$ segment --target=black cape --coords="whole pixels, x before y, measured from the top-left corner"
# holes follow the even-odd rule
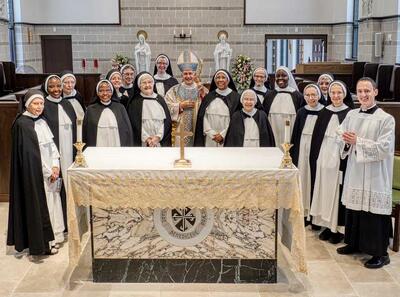
[[[56,103],[46,99],[45,100],[44,109],[43,113],[43,117],[47,122],[54,137],[54,142],[59,150],[59,126],[58,105],[60,104],[63,108],[66,113],[69,117],[72,123],[73,133],[73,143],[77,142],[76,141],[76,115],[73,107],[71,103],[63,98],[60,103]]]
[[[164,121],[164,130],[163,137],[160,141],[160,145],[163,147],[167,147],[172,145],[171,140],[172,122],[169,110],[164,99],[159,95],[154,99],[144,98],[140,94],[130,101],[127,107],[128,115],[131,122],[133,134],[133,146],[142,146],[141,136],[142,130],[142,116],[143,104],[144,100],[155,100],[161,105],[164,110],[166,117]]]
[[[258,97],[258,95],[260,95],[264,97],[264,102],[265,100],[266,94],[270,91],[267,87],[267,91],[265,93],[261,91],[253,89],[252,89],[257,95],[257,101],[255,107],[256,108],[260,110],[264,110],[264,106],[263,105]]]
[[[312,198],[316,177],[317,163],[322,143],[324,138],[325,132],[333,115],[337,114],[340,123],[342,123],[345,118],[347,114],[351,109],[349,107],[341,111],[335,112],[330,110],[326,108],[322,109],[319,114],[313,130],[312,138],[310,148],[310,154],[309,159],[310,163],[311,183],[311,202],[313,198]],[[340,185],[339,194],[339,211],[338,226],[344,226],[345,222],[345,208],[341,201],[341,198],[343,187],[344,186]],[[341,159],[340,163],[339,170],[343,172],[343,176],[342,185],[345,175],[346,168],[347,162],[347,156],[345,159]]]
[[[249,116],[241,110],[234,113],[231,119],[227,134],[225,139],[224,146],[227,147],[243,147],[245,130],[244,123],[244,119]],[[260,147],[275,147],[275,142],[273,132],[268,120],[267,116],[265,112],[261,110],[257,110],[253,117],[257,125],[259,130],[260,140]]]
[[[31,255],[39,255],[43,254],[49,250],[49,241],[55,240],[52,229],[47,205],[43,179],[42,166],[40,151],[37,135],[34,129],[34,119],[20,114],[16,119],[12,127],[12,146],[11,161],[10,184],[10,195],[8,224],[7,245],[14,245],[16,250],[20,252],[28,247]]]
[[[297,166],[298,166],[298,162],[300,150],[300,145],[302,133],[304,127],[308,117],[308,115],[317,115],[319,114],[321,110],[318,111],[314,110],[309,110],[304,107],[303,107],[298,110],[295,121],[291,140],[291,144],[293,144],[293,146],[290,150],[291,155],[293,163]]]
[[[121,86],[119,90],[122,95],[120,98],[120,103],[121,103],[126,107],[129,101],[134,97],[135,89],[134,84],[131,88],[127,88],[123,86]],[[125,95],[125,91],[126,93],[128,96]]]
[[[171,77],[165,80],[162,80],[154,78],[154,87],[156,92],[158,93],[157,88],[157,83],[163,83],[164,87],[165,94],[167,93],[170,88],[179,83],[175,78],[171,76]]]
[[[233,113],[238,110],[242,108],[240,101],[240,95],[234,90],[226,96],[223,96],[217,93],[215,89],[208,94],[206,96],[201,103],[198,113],[197,117],[196,128],[195,133],[194,146],[201,147],[205,147],[205,137],[203,132],[204,118],[206,110],[210,103],[217,98],[222,99],[227,106],[229,110],[230,116],[232,118]]]
[[[294,106],[296,111],[306,104],[302,94],[298,91],[291,92],[281,91],[279,92],[275,90],[270,90],[266,95],[263,104],[264,110],[267,114],[268,115],[270,111],[271,106],[278,93],[287,93],[291,95],[293,103]]]
[[[117,121],[121,147],[132,146],[133,138],[131,126],[126,110],[121,103],[111,101],[111,104],[107,106],[98,101],[97,101],[89,106],[88,107],[84,117],[83,126],[83,130],[82,134],[83,140],[86,144],[86,146],[96,146],[97,139],[98,123],[102,113],[104,109],[108,108],[112,111],[115,116]]]
[[[83,110],[85,111],[86,109],[84,102],[84,99],[82,95],[77,91],[76,90],[76,94],[73,96],[67,96],[63,97],[63,99],[68,100],[72,99],[76,99],[80,104]]]

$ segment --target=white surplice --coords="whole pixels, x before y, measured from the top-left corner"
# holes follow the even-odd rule
[[[280,147],[283,142],[284,144],[285,124],[285,120],[290,120],[290,139],[292,133],[296,114],[296,110],[292,100],[292,96],[288,93],[278,93],[274,99],[270,108],[268,118],[271,125],[272,130],[274,134],[276,146]]]
[[[164,110],[162,106],[158,102],[158,101],[154,99],[148,100],[143,100],[142,115],[142,129],[141,134],[142,146],[146,146],[146,140],[151,136],[158,136],[161,140],[164,136],[164,120],[166,119],[166,115]],[[159,142],[156,146],[161,146]]]
[[[358,109],[350,111],[341,125],[338,130],[338,134],[348,131],[352,131],[356,133],[357,137],[356,145],[351,146],[346,151],[344,141],[338,136],[341,146],[342,157],[349,156],[346,173],[342,198],[342,203],[348,208],[353,210],[370,212],[375,214],[386,215],[390,215],[392,211],[392,185],[394,154],[395,134],[395,121],[393,117],[379,108],[372,114],[360,113]]]
[[[313,130],[317,119],[319,115],[308,114],[302,131],[299,148],[298,167],[300,174],[302,180],[301,185],[303,201],[304,215],[305,217],[309,217],[309,214],[311,205],[311,176],[309,160],[311,142]],[[304,107],[308,110],[312,110],[319,111],[325,107],[321,104],[319,104],[313,108],[308,105]]]
[[[98,124],[96,143],[96,147],[120,147],[120,140],[117,120],[113,112],[109,108],[105,108],[101,114]],[[111,101],[109,101],[108,104],[101,103],[107,105],[111,104]]]
[[[43,119],[35,120],[34,128],[37,135],[41,157],[43,178],[44,185],[46,196],[46,200],[51,224],[55,239],[51,244],[56,243],[64,242],[64,233],[65,228],[60,193],[56,188],[56,183],[51,183],[49,179],[52,174],[52,168],[56,167],[60,168],[60,163],[59,161],[60,155],[55,144],[53,139],[54,137],[47,123]],[[27,111],[23,114],[31,117],[35,117]]]
[[[311,206],[310,214],[313,216],[313,223],[317,225],[329,228],[333,232],[343,232],[343,228],[338,228],[339,196],[339,187],[342,181],[342,173],[339,169],[340,165],[340,144],[337,140],[337,136],[336,131],[339,126],[339,119],[337,114],[333,114],[326,129],[317,160],[316,171],[316,176],[314,184],[313,199]],[[326,108],[335,111],[340,111],[349,108],[344,104],[341,106],[336,108],[331,105]]]
[[[230,120],[230,114],[229,109],[222,99],[217,97],[210,103],[206,109],[203,122],[203,130],[205,137],[205,147],[220,147],[224,145],[219,144],[212,139],[216,134],[220,134],[224,139],[225,137],[229,126]],[[228,95],[233,91],[229,88],[222,91],[218,89],[216,91],[217,95],[226,96]]]

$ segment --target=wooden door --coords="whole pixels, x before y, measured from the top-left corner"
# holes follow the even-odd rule
[[[58,73],[64,70],[69,70],[73,71],[72,54],[72,48],[71,35],[41,35],[42,57],[43,73]]]

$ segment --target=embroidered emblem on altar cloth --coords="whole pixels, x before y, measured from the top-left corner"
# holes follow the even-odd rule
[[[187,208],[165,209],[154,209],[154,224],[161,237],[168,242],[177,246],[193,246],[199,243],[209,235],[212,229],[214,221],[214,213],[212,209],[202,209],[185,207]]]

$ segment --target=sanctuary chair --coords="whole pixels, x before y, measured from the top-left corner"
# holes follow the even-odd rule
[[[362,76],[363,78],[364,70],[364,69],[366,62],[355,62],[353,63],[352,74],[352,79],[351,92],[354,93],[355,93],[356,89],[356,85],[358,81]]]
[[[376,79],[378,71],[379,64],[377,63],[366,63],[364,69],[363,77],[369,77],[374,80],[376,81]]]
[[[377,86],[379,91],[376,99],[382,101],[393,100],[393,95],[391,91],[390,90],[392,74],[393,74],[393,65],[385,64],[380,64],[378,68],[378,72],[376,80]]]
[[[393,251],[397,252],[399,251],[400,231],[400,175],[400,154],[396,155],[395,154],[394,161],[393,175],[392,198],[392,212],[391,216],[394,217],[394,223],[393,246]]]
[[[395,66],[393,76],[394,76],[393,81],[393,95],[394,101],[400,102],[400,66]]]

